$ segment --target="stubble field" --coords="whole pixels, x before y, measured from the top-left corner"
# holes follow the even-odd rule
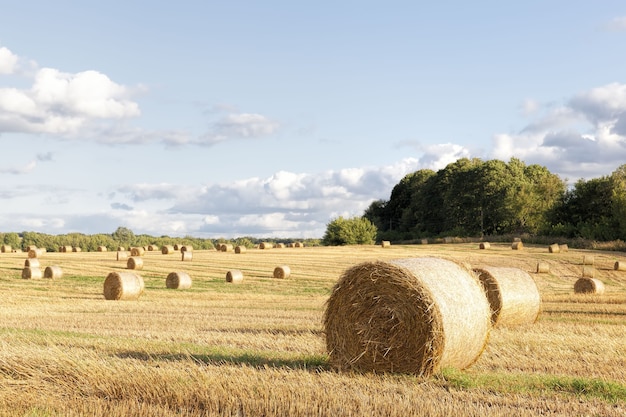
[[[490,249],[480,251],[475,243],[451,244],[293,248],[251,249],[244,253],[195,250],[192,261],[181,261],[180,253],[165,255],[156,250],[143,255],[145,291],[138,300],[106,301],[103,295],[103,283],[108,273],[126,271],[126,261],[117,261],[115,252],[69,253],[46,253],[39,259],[42,267],[58,265],[64,272],[60,279],[21,279],[26,253],[0,253],[0,283],[4,292],[0,304],[0,416],[513,416],[626,416],[626,271],[614,271],[615,261],[626,262],[626,253],[573,250],[551,254],[545,246],[526,246],[519,251],[506,244],[492,244]],[[473,267],[508,266],[526,270],[536,279],[542,298],[542,311],[536,324],[492,329],[486,349],[475,364],[466,370],[447,369],[431,378],[392,374],[337,373],[328,364],[322,319],[331,288],[346,268],[364,261],[432,256],[468,263]],[[605,295],[582,295],[573,293],[574,282],[581,276],[583,255],[594,255],[596,275],[607,286]],[[166,289],[166,276],[173,271],[187,272],[194,282],[190,290]],[[242,271],[245,280],[239,284],[225,283],[226,272],[234,269]],[[286,279],[272,278],[274,267],[288,264],[292,275]],[[539,261],[549,263],[550,273],[535,273]]]

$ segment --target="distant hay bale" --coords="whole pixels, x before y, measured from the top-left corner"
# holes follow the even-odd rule
[[[148,245],[148,251],[155,251],[159,250],[159,249],[158,245],[154,244],[150,244],[152,245]]]
[[[4,244],[0,246],[0,252],[3,253],[11,253],[12,251],[12,247],[10,245]]]
[[[538,262],[536,272],[539,273],[549,273],[550,269],[549,264],[546,262]]]
[[[128,259],[129,257],[129,253],[126,251],[117,251],[117,255],[116,259],[119,261],[129,260]]]
[[[47,266],[44,271],[43,277],[45,278],[54,279],[58,279],[62,278],[63,274],[63,272],[60,266],[54,265],[52,266]]]
[[[97,250],[99,252],[105,252],[109,249],[105,246],[101,246],[103,245],[99,246],[98,245]]]
[[[106,300],[137,300],[143,292],[145,287],[143,278],[138,274],[131,272],[110,272],[107,276],[104,282],[103,293]]]
[[[287,248],[292,248],[294,247],[294,243],[292,242],[288,242],[287,244]]]
[[[271,249],[273,248],[273,244],[268,242],[261,242],[259,245],[259,249]]]
[[[142,247],[132,247],[130,253],[132,254],[130,255],[135,257],[139,256],[143,256],[145,253],[145,249]]]
[[[122,246],[118,246],[117,249],[118,252],[123,251],[127,250],[125,248],[125,247]]]
[[[559,247],[560,251],[563,252],[568,252],[569,248],[568,250],[568,245],[566,244],[560,244]]]
[[[583,265],[582,272],[582,277],[587,278],[595,278],[596,271],[595,267],[594,267],[590,265]]]
[[[626,269],[626,262],[620,261],[616,261],[614,265],[614,270],[619,271],[625,271]]]
[[[534,323],[539,316],[541,305],[541,297],[537,286],[532,276],[522,269],[509,267],[485,267],[474,269],[484,290],[491,309],[491,321],[493,325],[509,326]]]
[[[234,250],[236,254],[246,253],[247,249],[245,246],[239,245],[237,246],[236,246]]]
[[[513,240],[513,242],[520,242],[523,240],[519,237],[514,237]]]
[[[290,267],[286,265],[276,266],[273,272],[273,277],[275,278],[284,279],[289,278],[291,271],[290,272]]]
[[[181,260],[184,261],[192,261],[193,257],[193,252],[189,251],[185,251],[181,252]]]
[[[76,252],[77,253],[82,252],[82,248],[80,247],[72,247],[72,252]]]
[[[38,259],[36,258],[29,258],[25,260],[25,264],[24,267],[29,268],[38,268],[40,267],[40,263]]]
[[[574,285],[574,292],[580,294],[596,294],[600,295],[605,293],[605,287],[602,281],[592,278],[583,277],[577,280]]]
[[[584,265],[594,265],[595,260],[593,255],[584,255],[582,263]]]
[[[385,241],[385,240],[381,242],[381,246],[382,248],[386,248],[391,247],[391,242],[389,241]]]
[[[25,252],[30,252],[28,251],[33,250],[37,249],[37,246],[36,245],[27,245],[25,249]]]
[[[165,255],[174,253],[176,252],[173,245],[163,245],[161,249],[161,253]]]
[[[138,270],[144,269],[143,268],[143,258],[136,256],[132,256],[127,258],[127,269]]]
[[[38,279],[42,278],[43,275],[41,269],[38,267],[24,267],[22,271],[22,278],[25,279]]]
[[[490,309],[482,288],[471,271],[451,261],[436,258],[424,257],[360,263],[346,270],[335,285],[327,302],[324,317],[327,350],[332,366],[340,370],[353,370],[361,372],[384,372],[405,373],[428,376],[446,367],[466,368],[476,361],[486,345],[490,326]]]
[[[42,248],[37,248],[35,249],[30,249],[28,252],[27,256],[30,258],[37,258],[42,256],[45,252]]]
[[[181,252],[192,252],[193,250],[193,249],[192,245],[182,245],[180,249]]]
[[[421,239],[420,242],[421,244],[425,245],[429,243],[428,239]]]
[[[560,247],[559,245],[555,243],[556,244],[552,244],[548,246],[549,253],[559,253],[560,251]]]
[[[481,242],[479,245],[479,249],[490,249],[490,243],[488,242]]]
[[[229,252],[233,251],[233,245],[231,244],[221,244],[220,250],[223,252]]]
[[[284,243],[277,243],[275,246],[275,248],[284,248],[286,247]]]
[[[181,244],[174,244],[173,246],[175,251],[180,251],[180,250],[182,246]]]
[[[304,243],[300,242],[294,242],[293,245],[293,247],[297,248],[301,248],[304,247]]]
[[[521,241],[516,241],[514,242],[513,242],[511,247],[512,247],[513,250],[522,250],[523,248],[523,242]]]
[[[229,270],[226,275],[226,282],[231,283],[239,283],[243,282],[243,273],[239,270]]]
[[[190,276],[185,272],[177,271],[169,273],[166,279],[166,288],[175,289],[189,289],[192,285],[192,281]]]

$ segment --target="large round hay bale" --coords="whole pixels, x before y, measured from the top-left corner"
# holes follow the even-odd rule
[[[97,250],[99,252],[105,252],[109,249],[105,246],[101,246],[103,245],[99,246],[98,245]]]
[[[45,252],[40,248],[36,248],[34,249],[30,249],[27,254],[28,258],[37,258],[42,256]]]
[[[293,247],[297,248],[301,248],[304,247],[304,243],[300,242],[294,242]]]
[[[192,281],[190,276],[185,272],[177,271],[169,273],[166,279],[166,288],[175,289],[189,289],[192,285]]]
[[[193,249],[192,245],[182,245],[180,249],[181,252],[189,252],[193,251]]]
[[[324,316],[327,349],[332,366],[341,370],[408,373],[427,376],[445,367],[466,368],[476,361],[485,347],[490,329],[490,309],[482,288],[471,271],[460,265],[444,259],[425,257],[360,263],[346,270],[335,285],[326,305]]]
[[[583,265],[582,270],[582,277],[587,278],[594,278],[596,273],[596,270],[594,266],[590,265]]]
[[[181,260],[184,261],[192,261],[193,257],[193,252],[189,251],[182,251],[181,254]]]
[[[40,263],[38,259],[36,258],[29,258],[25,260],[25,262],[24,267],[29,268],[38,268],[40,267]]]
[[[235,247],[234,252],[237,254],[245,253],[247,250],[247,248],[246,247],[242,245],[239,245]]]
[[[386,248],[391,247],[391,243],[392,242],[388,241],[383,240],[381,243],[381,247],[384,248]]]
[[[135,256],[132,256],[127,259],[127,269],[139,270],[143,269],[143,258]]]
[[[154,244],[150,244],[149,246],[148,244],[148,251],[155,251],[159,250],[159,249],[158,245]]]
[[[273,248],[273,244],[268,242],[261,242],[259,245],[259,249],[271,249]]]
[[[523,248],[523,243],[520,239],[520,241],[514,241],[511,246],[513,250],[522,250]]]
[[[287,265],[276,266],[273,272],[273,277],[276,278],[282,279],[289,278],[290,274],[290,267]]]
[[[163,245],[161,249],[161,253],[165,255],[175,253],[175,250],[173,245]]]
[[[125,247],[121,246],[118,246],[117,249],[118,253],[120,251],[126,251]]]
[[[625,271],[626,269],[626,262],[622,261],[616,261],[614,265],[614,270],[619,271]]]
[[[60,266],[55,265],[53,266],[47,266],[44,271],[43,277],[46,278],[53,279],[57,279],[62,278],[63,274],[63,272]]]
[[[593,255],[584,255],[583,258],[582,264],[585,265],[594,265],[595,259]]]
[[[72,247],[72,252],[82,252],[82,248],[80,247]]]
[[[43,275],[41,269],[38,267],[24,267],[22,271],[22,278],[25,279],[37,279],[42,278]]]
[[[135,257],[142,256],[145,254],[145,249],[142,247],[132,247],[130,253],[131,251],[131,256]]]
[[[243,273],[239,270],[229,270],[226,275],[226,282],[233,283],[239,283],[243,282]]]
[[[602,281],[592,278],[583,277],[577,280],[574,285],[574,289],[575,293],[584,294],[604,294],[605,290],[605,287]]]
[[[549,253],[559,253],[560,251],[560,247],[559,245],[555,243],[556,244],[552,244],[548,246]]]
[[[488,242],[481,242],[479,245],[479,249],[489,249],[490,247],[490,243]]]
[[[484,290],[491,309],[491,320],[493,325],[507,326],[534,323],[539,316],[541,305],[541,297],[537,286],[532,276],[522,269],[509,267],[485,267],[474,269]]]
[[[104,282],[103,294],[106,300],[131,300],[138,299],[144,290],[144,282],[141,276],[132,272],[110,272],[107,276]]]
[[[221,244],[220,247],[220,251],[223,252],[230,252],[234,250],[232,244]]]
[[[116,259],[119,261],[128,260],[129,257],[129,253],[126,251],[117,251],[117,255]]]
[[[550,269],[549,264],[546,262],[538,262],[536,272],[539,273],[549,273]]]
[[[33,250],[37,249],[37,246],[36,245],[27,245],[25,249],[25,252],[30,252],[28,251]]]
[[[11,253],[12,251],[12,247],[10,245],[4,244],[0,246],[0,252],[3,253]]]
[[[559,246],[560,252],[568,252],[569,248],[568,250],[568,245],[566,244],[560,244]]]

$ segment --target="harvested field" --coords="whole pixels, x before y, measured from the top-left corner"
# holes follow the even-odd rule
[[[625,416],[626,405],[626,274],[614,268],[615,262],[626,262],[625,253],[575,250],[550,254],[544,246],[525,245],[522,251],[513,251],[510,244],[491,243],[489,250],[480,250],[475,243],[412,245],[284,248],[280,250],[249,249],[244,256],[230,252],[195,250],[193,260],[182,262],[180,256],[164,256],[158,251],[146,251],[141,275],[146,288],[137,300],[104,300],[103,283],[109,272],[127,273],[126,265],[108,252],[84,252],[70,256],[47,252],[41,263],[60,266],[64,276],[54,280],[22,279],[25,253],[0,253],[0,281],[6,290],[0,308],[3,326],[0,330],[0,416],[81,416],[205,416],[209,415],[244,416],[334,416],[338,415],[399,416],[568,416],[572,415]],[[330,365],[323,328],[324,307],[336,282],[346,269],[362,262],[433,256],[480,268],[489,266],[521,268],[535,278],[543,303],[536,323],[492,329],[485,349],[475,363],[465,370],[446,368],[427,378],[401,374],[336,372]],[[605,284],[605,294],[574,294],[574,284],[581,275],[581,258],[592,254],[597,278]],[[171,271],[183,271],[193,277],[193,286],[181,292],[165,288],[164,279]],[[291,279],[273,279],[271,271],[278,265],[290,265]],[[224,276],[232,269],[240,270],[246,278],[236,286],[225,282]],[[537,274],[537,264],[547,262],[550,272]]]

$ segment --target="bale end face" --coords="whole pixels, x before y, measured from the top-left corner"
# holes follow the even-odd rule
[[[602,281],[592,278],[583,277],[577,280],[574,285],[574,292],[578,294],[604,294],[605,290],[605,287]]]

